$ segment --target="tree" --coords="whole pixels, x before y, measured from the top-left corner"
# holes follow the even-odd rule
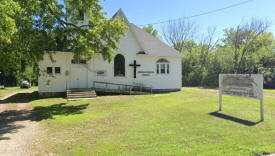
[[[158,31],[152,27],[154,26],[152,25],[148,25],[147,27],[143,27],[143,31],[144,30],[158,39],[162,39],[161,38],[158,34]]]
[[[162,27],[162,31],[164,39],[168,44],[172,46],[177,50],[181,52],[186,49],[186,42],[187,42],[194,39],[194,37],[196,34],[197,27],[195,23],[189,20],[183,19],[175,21],[169,21],[168,24],[167,24]]]
[[[265,87],[275,87],[274,83],[275,81],[275,64],[274,45],[275,41],[272,34],[266,31],[270,24],[266,21],[253,19],[252,20],[244,24],[237,26],[234,28],[229,28],[224,31],[224,36],[220,39],[215,39],[215,28],[209,28],[206,35],[202,34],[200,38],[197,42],[193,40],[189,40],[177,43],[174,47],[181,47],[184,55],[182,62],[182,81],[184,86],[205,86],[218,87],[218,77],[220,73],[259,74],[263,74],[265,79]],[[176,41],[180,35],[174,30],[171,36],[172,41]],[[175,27],[171,25],[172,28]]]
[[[11,36],[14,35],[15,32],[17,32],[15,19],[12,18],[16,13],[20,11],[18,4],[12,1],[3,0],[2,2],[1,0],[0,7],[0,43],[6,43],[4,44],[11,43]]]
[[[201,68],[204,68],[208,60],[209,53],[214,49],[218,41],[219,40],[215,40],[215,37],[216,27],[211,28],[210,26],[208,29],[207,35],[205,37],[203,34],[200,42],[200,62]]]
[[[241,25],[236,26],[238,27],[227,29],[225,31],[225,37],[222,41],[225,46],[232,48],[234,56],[234,64],[233,62],[234,69],[234,73],[242,73],[246,70],[241,68],[244,67],[244,66],[246,58],[249,54],[254,52],[258,50],[262,46],[256,46],[256,44],[258,37],[266,32],[270,25],[267,21],[265,21],[257,19],[252,19],[251,21]]]
[[[76,58],[83,56],[89,58],[93,57],[95,53],[101,53],[105,60],[111,61],[115,52],[119,48],[118,44],[121,38],[126,32],[127,28],[124,24],[124,22],[118,19],[107,19],[102,11],[102,7],[99,3],[99,0],[64,0],[66,7],[60,4],[58,0],[0,0],[0,57],[0,69],[6,74],[11,73],[18,74],[25,65],[37,65],[38,61],[42,59],[45,52],[71,49]],[[81,16],[80,12],[84,12],[87,13],[87,20],[88,22],[82,25],[77,22]]]

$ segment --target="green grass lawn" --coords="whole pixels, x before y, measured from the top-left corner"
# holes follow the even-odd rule
[[[271,91],[264,99],[265,117],[265,122],[258,122],[260,119],[260,105],[258,100],[224,96],[223,101],[223,112],[217,112],[219,99],[216,90],[183,88],[181,92],[140,96],[104,96],[94,100],[88,100],[70,101],[60,98],[53,98],[36,100],[32,102],[34,109],[40,113],[43,127],[45,131],[45,135],[41,136],[40,145],[44,146],[38,150],[41,150],[41,155],[52,153],[58,155],[169,155],[213,155],[217,156],[226,155],[260,155],[275,152],[275,92]]]
[[[271,93],[275,94],[275,89],[266,89],[265,88],[264,93]]]
[[[23,89],[19,87],[10,87],[0,88],[0,98],[3,98],[5,96],[16,92],[23,91],[37,90],[37,86],[34,86],[29,89],[23,88]]]

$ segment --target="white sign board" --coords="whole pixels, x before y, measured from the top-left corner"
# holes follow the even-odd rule
[[[222,94],[226,95],[242,97],[249,98],[259,99],[261,103],[261,118],[263,121],[263,75],[259,74],[220,74],[219,77],[219,84],[220,104],[220,112],[222,109]]]
[[[263,75],[257,74],[220,74],[219,77],[219,87],[222,95],[223,94],[234,96],[245,97],[249,98],[262,99],[263,93]]]

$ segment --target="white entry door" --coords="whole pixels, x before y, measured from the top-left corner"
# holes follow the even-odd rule
[[[73,67],[75,68],[71,68],[70,77],[70,89],[83,88],[88,88],[87,75],[87,69],[82,67]]]

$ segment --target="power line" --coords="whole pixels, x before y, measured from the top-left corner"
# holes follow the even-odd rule
[[[235,7],[246,4],[247,3],[249,3],[255,0],[248,0],[238,3],[234,4],[221,8],[213,10],[208,11],[206,12],[195,14],[190,16],[182,17],[180,18],[167,20],[153,23],[146,24],[140,25],[137,26],[155,25],[166,23],[170,21],[174,21],[184,19],[188,19],[197,17],[210,14],[218,12],[229,9]]]

